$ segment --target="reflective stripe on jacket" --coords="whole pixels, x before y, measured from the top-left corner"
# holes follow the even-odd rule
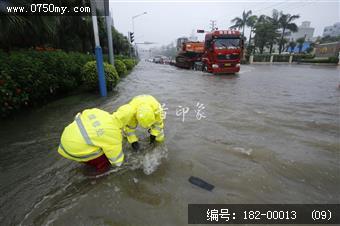
[[[124,154],[122,150],[122,140],[121,129],[122,123],[115,117],[107,112],[95,108],[86,110],[76,116],[74,121],[64,129],[58,151],[63,157],[80,162],[85,162],[98,157],[103,154],[108,158],[111,164],[121,164],[124,160]]]

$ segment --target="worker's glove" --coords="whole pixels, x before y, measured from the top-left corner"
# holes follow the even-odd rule
[[[140,148],[140,146],[138,142],[136,142],[138,141],[134,142],[131,144],[134,151],[138,151]]]
[[[155,142],[156,136],[152,135],[150,135],[150,144],[154,144]]]

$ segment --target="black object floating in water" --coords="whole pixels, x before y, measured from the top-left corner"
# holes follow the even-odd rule
[[[214,185],[210,184],[199,178],[191,176],[188,180],[189,180],[189,182],[206,190],[210,191],[214,189]]]

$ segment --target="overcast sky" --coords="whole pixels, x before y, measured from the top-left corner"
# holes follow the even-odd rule
[[[202,0],[193,1],[189,0],[180,1],[178,0],[115,0],[110,0],[110,8],[116,29],[125,35],[132,30],[132,17],[147,11],[147,14],[134,19],[135,29],[135,40],[138,42],[155,42],[159,45],[165,45],[175,41],[178,37],[185,36],[190,36],[192,32],[198,29],[209,29],[210,20],[216,20],[218,29],[225,29],[232,25],[231,20],[237,16],[241,17],[243,10],[252,10],[254,15],[259,15],[263,14],[270,15],[273,9],[281,10],[285,13],[295,14],[299,14],[300,18],[296,22],[298,26],[303,21],[311,21],[311,27],[315,28],[314,36],[322,35],[323,28],[340,21],[339,17],[340,7],[339,0],[321,0],[317,1],[313,0],[294,1],[290,0],[282,1],[264,0],[260,1],[254,0],[250,0],[246,1],[242,0],[237,1],[227,0],[206,1]],[[201,34],[197,34],[200,41],[204,38]],[[246,35],[249,34],[247,29]]]

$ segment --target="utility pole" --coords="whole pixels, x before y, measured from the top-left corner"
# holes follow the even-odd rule
[[[100,95],[103,97],[107,96],[106,82],[105,78],[103,62],[102,50],[100,44],[98,30],[98,26],[96,12],[96,5],[95,0],[90,0],[91,6],[92,15],[93,31],[94,29],[95,46],[96,64],[97,68],[99,85]]]
[[[131,46],[129,44],[129,56],[131,59],[132,55],[132,43]],[[127,36],[129,43],[131,43],[130,34],[130,32],[128,32],[128,36]]]
[[[133,43],[133,39],[132,41],[130,37],[130,40],[131,44],[133,47],[133,53],[134,57],[137,57],[137,52],[136,45],[137,44]],[[132,33],[134,36],[135,31],[134,30],[134,20],[137,16],[133,17],[132,18]]]
[[[114,65],[114,58],[113,49],[112,32],[112,23],[110,11],[109,6],[109,0],[105,0],[104,2],[105,14],[106,23],[107,33],[108,42],[109,54],[109,63],[112,65]]]
[[[210,20],[210,25],[211,31],[217,30],[216,29],[216,20]]]
[[[134,23],[134,19],[143,15],[147,14],[147,12],[143,12],[143,13],[136,15],[132,17],[132,34],[135,34],[135,28],[134,30],[135,26]],[[134,52],[137,58],[138,58],[138,54],[137,45],[135,42],[134,47],[135,47]],[[130,41],[132,41],[131,39]]]

